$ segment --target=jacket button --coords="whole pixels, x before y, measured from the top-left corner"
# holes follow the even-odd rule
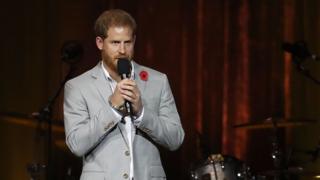
[[[127,173],[124,173],[123,176],[123,178],[127,179],[129,177]]]
[[[128,156],[130,155],[130,152],[129,151],[125,151],[125,155]]]

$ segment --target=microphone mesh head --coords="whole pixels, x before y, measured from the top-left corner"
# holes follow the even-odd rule
[[[131,64],[129,60],[128,59],[120,58],[117,62],[117,68],[119,75],[123,75],[124,74],[129,75],[131,70]]]
[[[82,57],[83,55],[83,51],[84,51],[82,46],[78,41],[74,40],[71,40],[64,43],[61,49],[61,56],[62,60],[68,63],[75,63],[79,61]]]

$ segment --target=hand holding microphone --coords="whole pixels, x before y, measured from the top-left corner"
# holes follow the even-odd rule
[[[122,80],[118,83],[115,89],[115,91],[111,98],[115,101],[117,101],[118,105],[124,103],[125,109],[127,114],[131,116],[133,115],[137,115],[141,112],[142,108],[142,104],[140,94],[140,92],[135,81],[131,79],[131,64],[129,60],[127,59],[119,59],[117,63],[118,72],[121,77]],[[118,102],[121,101],[121,103]]]

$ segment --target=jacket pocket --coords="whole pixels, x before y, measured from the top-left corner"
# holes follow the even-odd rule
[[[150,179],[155,180],[165,180],[166,178],[166,176],[164,171],[162,167],[163,166],[150,166],[149,171]]]

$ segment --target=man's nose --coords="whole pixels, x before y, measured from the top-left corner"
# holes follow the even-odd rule
[[[119,48],[119,52],[122,54],[126,53],[125,52],[125,47],[124,43],[121,43]]]

